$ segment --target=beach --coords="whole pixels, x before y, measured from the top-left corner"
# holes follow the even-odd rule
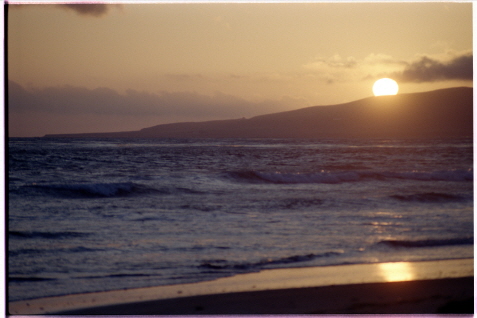
[[[37,314],[84,314],[101,315],[105,314],[120,315],[219,314],[400,314],[473,313],[473,259],[455,259],[438,261],[381,263],[265,270],[255,273],[243,274],[204,282],[80,294],[13,302],[9,303],[9,314],[14,315]]]

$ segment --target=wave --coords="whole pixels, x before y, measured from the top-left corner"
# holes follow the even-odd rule
[[[104,252],[104,249],[84,247],[85,246],[78,246],[74,247],[66,248],[42,249],[26,248],[27,249],[9,250],[8,253],[10,257],[21,255],[34,255],[38,254],[43,255],[50,253],[50,254],[67,253],[77,253],[100,252]]]
[[[115,274],[104,275],[84,276],[78,276],[73,278],[76,279],[88,279],[115,278],[135,277],[145,277],[158,276],[156,275],[147,274],[141,273],[119,273]]]
[[[33,190],[33,193],[38,192],[43,195],[47,195],[60,196],[70,198],[94,198],[119,197],[152,193],[169,194],[171,191],[156,189],[131,182],[125,182],[121,183],[87,183],[65,184],[51,184],[39,185],[35,184],[21,187],[22,189],[16,192],[28,189]]]
[[[454,194],[438,193],[431,192],[427,193],[419,193],[408,195],[393,195],[389,197],[402,201],[411,202],[421,202],[438,203],[458,201],[465,199],[463,196],[453,195]]]
[[[223,270],[229,269],[238,270],[248,270],[259,269],[266,266],[271,265],[278,265],[294,263],[310,261],[317,258],[333,256],[339,255],[344,252],[338,251],[331,251],[320,254],[316,254],[296,255],[293,256],[275,259],[269,259],[263,260],[256,262],[251,263],[247,262],[229,262],[225,260],[212,260],[203,262],[199,267],[202,268],[214,269]]]
[[[48,281],[55,280],[55,278],[48,278],[40,277],[32,276],[34,277],[15,276],[9,276],[8,279],[9,282],[35,282]]]
[[[9,249],[8,254],[9,257],[14,257],[19,255],[28,254],[43,254],[43,251],[38,249],[26,248],[28,249],[23,249],[13,250]]]
[[[47,189],[56,190],[59,192],[62,192],[66,194],[77,194],[82,196],[103,197],[108,197],[123,196],[128,195],[139,189],[137,185],[128,181],[127,183],[101,183],[79,184],[73,184],[53,185],[41,186]]]
[[[56,239],[71,238],[88,236],[89,234],[88,233],[72,232],[49,232],[27,231],[9,231],[8,234],[10,238],[35,238]]]
[[[289,199],[285,199],[276,202],[279,208],[294,209],[300,208],[304,208],[316,206],[323,204],[323,200],[322,199],[312,198],[287,198]]]
[[[324,171],[308,173],[293,173],[271,172],[261,172],[252,170],[246,171],[236,171],[227,173],[228,177],[239,181],[250,182],[258,182],[280,184],[318,183],[329,184],[336,184],[348,182],[353,182],[371,180],[381,180],[398,179],[424,181],[473,181],[473,169],[466,170],[426,171],[413,171],[403,172],[381,171],[344,171],[334,172]]]
[[[395,248],[411,248],[434,247],[446,246],[461,245],[473,245],[474,242],[473,237],[467,237],[463,238],[443,239],[414,240],[416,241],[408,240],[384,240],[377,243],[379,245],[384,245],[389,246]]]

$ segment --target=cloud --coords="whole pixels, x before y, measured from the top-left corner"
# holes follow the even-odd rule
[[[406,62],[398,60],[389,55],[383,54],[379,54],[371,53],[363,59],[363,61],[359,63],[364,64],[370,66],[377,65],[382,66],[386,65],[391,66],[402,66],[407,64]]]
[[[57,7],[62,8],[67,10],[71,10],[81,15],[86,16],[100,17],[108,13],[109,9],[113,6],[120,7],[120,5],[116,4],[115,5],[109,4],[105,4],[97,3],[95,4],[60,4],[56,5]]]
[[[85,16],[100,17],[106,15],[110,10],[110,9],[114,7],[120,9],[124,8],[122,4],[113,4],[101,3],[75,3],[55,4],[54,7],[70,11],[73,11],[80,15]],[[15,9],[20,9],[27,8],[33,4],[23,3],[18,2],[20,3],[15,3],[8,8]],[[43,5],[42,7],[46,8],[50,6]]]
[[[323,58],[319,57],[313,62],[305,65],[306,68],[322,70],[320,69],[328,69],[345,68],[345,69],[354,68],[357,64],[357,60],[353,57],[349,57],[345,59],[340,56],[337,54],[329,58]]]
[[[329,84],[346,81],[350,80],[350,75],[356,72],[359,65],[357,60],[353,57],[342,58],[340,55],[336,54],[328,58],[317,57],[313,62],[303,65],[304,68],[310,71],[317,76],[323,81]]]
[[[304,68],[312,72],[323,81],[329,84],[338,83],[359,81],[365,79],[374,78],[380,74],[384,73],[388,73],[402,69],[404,62],[399,61],[388,55],[372,53],[361,59],[357,59],[351,56],[344,58],[339,55],[335,55],[329,58],[318,58],[314,61],[304,65]]]
[[[102,88],[90,89],[82,87],[66,86],[37,89],[26,89],[14,81],[9,81],[9,112],[24,113],[35,111],[39,111],[65,115],[93,114],[100,115],[148,116],[178,117],[198,120],[209,119],[224,119],[246,117],[292,109],[298,105],[303,106],[305,101],[297,98],[285,97],[275,100],[265,100],[254,102],[235,96],[218,92],[211,96],[192,92],[164,92],[157,94],[129,89],[123,94],[108,88]]]
[[[412,61],[400,60],[388,55],[372,53],[362,59],[356,59],[352,57],[343,58],[338,55],[333,56],[329,58],[319,58],[310,63],[303,66],[312,72],[324,81],[329,83],[342,82],[350,82],[358,80],[364,80],[375,79],[383,77],[390,77],[402,82],[433,82],[451,80],[473,80],[473,53],[468,51],[460,52],[455,52],[449,51],[444,54],[434,56],[426,55],[420,55],[417,60]]]
[[[402,82],[432,82],[448,80],[473,80],[473,54],[468,52],[457,56],[453,56],[450,60],[443,61],[427,56],[422,56],[419,60],[407,64],[403,71],[392,74],[391,77]]]
[[[200,74],[176,73],[167,73],[163,76],[169,81],[187,82],[198,81],[202,81],[206,79],[204,75]]]
[[[232,95],[217,92],[211,96],[192,92],[164,92],[157,94],[134,90],[128,90],[123,94],[109,88],[102,88],[90,89],[83,87],[68,86],[39,88],[26,88],[13,81],[8,81],[8,96],[9,134],[13,137],[40,136],[53,133],[71,133],[137,130],[155,125],[175,122],[198,121],[241,118],[295,109],[309,105],[303,99],[285,96],[274,100],[251,101]]]

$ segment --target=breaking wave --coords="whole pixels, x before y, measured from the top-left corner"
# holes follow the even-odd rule
[[[371,180],[382,180],[397,179],[406,180],[429,181],[473,181],[473,169],[468,170],[462,170],[430,171],[432,172],[422,171],[396,172],[386,171],[379,172],[373,171],[348,171],[332,172],[324,171],[308,173],[293,173],[271,172],[262,172],[250,170],[248,171],[238,171],[230,172],[226,175],[230,178],[244,182],[258,182],[282,184],[316,183],[333,184],[337,184],[341,183]]]

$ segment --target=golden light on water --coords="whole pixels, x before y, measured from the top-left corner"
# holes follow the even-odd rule
[[[381,273],[385,280],[389,282],[400,281],[408,281],[414,279],[415,275],[409,263],[405,262],[399,262],[397,263],[387,263],[379,264],[379,269]]]

